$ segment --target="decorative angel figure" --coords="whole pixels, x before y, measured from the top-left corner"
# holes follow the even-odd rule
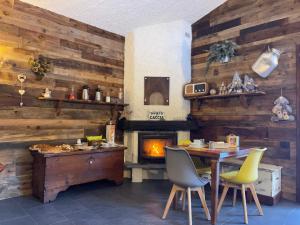
[[[244,83],[243,85],[244,91],[249,92],[255,92],[257,90],[258,86],[259,85],[255,84],[254,80],[246,74],[244,78]]]
[[[292,111],[292,107],[288,104],[290,104],[287,98],[286,98],[281,95],[281,96],[274,101],[275,106],[273,107],[272,112],[274,114],[271,118],[272,123],[273,122],[284,121],[294,121],[295,119],[295,118],[292,114],[291,116]]]
[[[235,72],[232,83],[231,82],[228,86],[228,94],[233,93],[242,93],[243,91],[243,84],[238,72]]]

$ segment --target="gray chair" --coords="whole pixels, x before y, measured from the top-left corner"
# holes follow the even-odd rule
[[[208,180],[204,178],[200,178],[197,173],[196,169],[191,158],[185,149],[165,147],[166,164],[167,174],[169,179],[173,184],[173,186],[168,200],[163,214],[162,219],[165,219],[168,213],[169,209],[177,191],[184,193],[187,193],[188,199],[189,224],[192,225],[192,218],[191,195],[191,191],[196,191],[199,196],[206,216],[209,221],[210,219],[210,215],[205,199],[204,194],[201,188],[208,183]],[[186,201],[183,201],[184,206]]]

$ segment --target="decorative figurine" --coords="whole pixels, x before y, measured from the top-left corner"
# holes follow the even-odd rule
[[[210,95],[216,95],[217,92],[216,89],[210,89]]]
[[[23,96],[25,93],[26,92],[23,87],[23,84],[27,78],[26,75],[22,74],[20,74],[19,76],[18,74],[18,78],[17,76],[19,83],[20,81],[20,89],[18,91],[20,95],[20,107],[24,106],[23,105]]]
[[[42,97],[47,98],[51,98],[51,90],[50,92],[49,88],[46,88],[42,94],[41,93]]]
[[[289,102],[288,99],[282,96],[282,89],[281,92],[281,96],[274,101],[275,106],[274,106],[272,110],[273,116],[272,115],[271,120],[272,122],[285,121],[294,121],[295,119],[295,118],[292,114],[291,116],[292,111],[292,107],[291,107]]]
[[[222,82],[221,86],[219,88],[219,95],[226,95],[227,94],[227,90],[226,86],[224,82]]]
[[[238,72],[235,72],[232,83],[231,82],[228,86],[228,94],[235,93],[242,93],[243,91],[243,84]]]
[[[256,85],[253,79],[253,78],[250,77],[246,74],[244,77],[244,82],[243,87],[245,92],[253,92],[257,91],[258,85]]]

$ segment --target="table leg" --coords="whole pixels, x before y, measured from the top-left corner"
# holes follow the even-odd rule
[[[219,183],[219,182],[220,162],[217,160],[211,160],[211,224],[215,225],[217,221],[217,217],[218,211],[217,213],[218,201]]]

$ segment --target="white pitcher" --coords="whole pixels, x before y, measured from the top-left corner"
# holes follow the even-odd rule
[[[261,55],[253,65],[252,67],[253,71],[263,78],[265,78],[271,74],[274,69],[278,66],[279,58],[281,54],[282,53],[278,50],[274,48],[270,49],[269,47],[268,50]]]

